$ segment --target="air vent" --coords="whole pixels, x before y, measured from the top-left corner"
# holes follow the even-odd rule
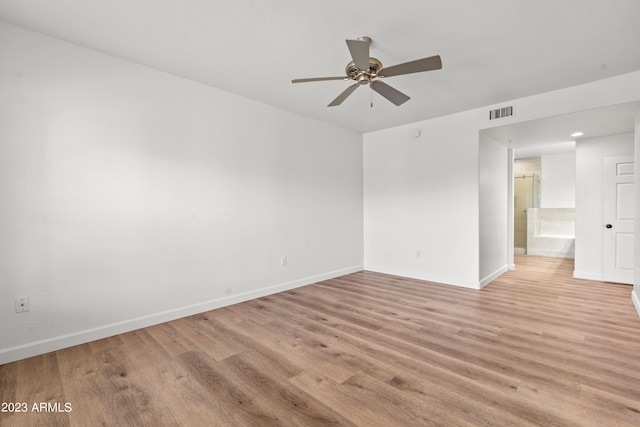
[[[515,106],[512,105],[503,107],[493,109],[489,111],[489,120],[493,120],[500,119],[513,116],[514,114],[514,107]]]

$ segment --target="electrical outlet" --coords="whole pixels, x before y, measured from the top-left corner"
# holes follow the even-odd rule
[[[281,259],[281,266],[286,266],[287,264],[287,258],[286,256],[282,256]]]
[[[421,252],[422,251],[418,250],[416,252],[416,257],[419,257],[417,258],[421,257]]]
[[[25,312],[30,310],[29,297],[27,296],[28,297],[16,298],[15,301],[15,309],[16,313],[18,313]]]

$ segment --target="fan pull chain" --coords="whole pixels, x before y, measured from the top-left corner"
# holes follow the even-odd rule
[[[373,94],[372,96],[373,91],[370,85],[370,99],[371,97],[370,103],[370,107],[373,108]]]

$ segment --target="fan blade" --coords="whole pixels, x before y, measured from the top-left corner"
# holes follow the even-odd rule
[[[349,50],[354,62],[355,66],[362,71],[366,71],[370,68],[369,59],[369,50],[370,42],[366,40],[346,40]]]
[[[358,88],[359,84],[357,83],[351,86],[350,86],[345,90],[336,98],[328,105],[329,107],[333,106],[337,106],[341,104],[350,94]]]
[[[389,77],[394,76],[414,73],[440,69],[442,68],[442,64],[440,55],[433,56],[389,67],[385,67],[378,71],[377,75],[381,77]]]
[[[371,88],[378,93],[397,106],[401,105],[410,99],[410,97],[390,86],[385,83],[378,80],[371,81]]]
[[[343,76],[344,77],[326,77],[312,78],[294,79],[293,78],[292,83],[296,83],[313,82],[320,81],[341,80],[348,80],[348,78]]]

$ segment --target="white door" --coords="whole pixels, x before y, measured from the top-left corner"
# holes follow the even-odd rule
[[[634,156],[605,158],[604,173],[604,222],[603,226],[604,242],[603,277],[605,281],[629,284],[633,283],[634,266],[633,256],[634,233]]]

